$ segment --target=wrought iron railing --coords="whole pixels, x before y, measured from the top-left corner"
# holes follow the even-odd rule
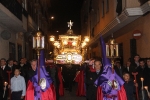
[[[27,12],[21,5],[17,0],[0,0],[0,3],[3,5],[10,11],[19,19],[22,20],[22,14],[24,14],[27,18],[28,13],[27,15]]]

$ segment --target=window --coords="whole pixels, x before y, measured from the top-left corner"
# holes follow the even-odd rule
[[[109,12],[109,0],[106,0],[106,13]]]
[[[102,1],[102,17],[104,17],[104,1]]]
[[[18,44],[18,59],[19,61],[22,57],[22,45]]]
[[[16,60],[16,52],[15,43],[9,42],[9,58],[15,60]]]
[[[97,13],[97,23],[99,23],[100,19],[100,11],[98,6]]]

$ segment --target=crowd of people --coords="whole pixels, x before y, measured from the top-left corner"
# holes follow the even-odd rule
[[[71,65],[64,66],[62,65],[50,64],[46,63],[46,70],[52,79],[55,87],[56,96],[56,100],[59,100],[59,96],[63,96],[64,94],[64,88],[67,90],[72,91],[72,86],[74,82],[78,82],[78,87],[76,93],[77,96],[85,96],[87,100],[97,100],[97,88],[98,88],[95,84],[96,79],[102,74],[103,70],[103,64],[101,60],[99,59],[94,58],[90,59],[88,63],[86,62],[79,66]],[[37,65],[37,61],[35,60],[30,61],[32,62],[28,62],[26,58],[21,58],[19,63],[16,61],[11,60],[7,60],[1,57],[0,62],[1,66],[0,71],[0,100],[8,100],[8,98],[11,98],[11,100],[24,100],[26,94],[26,90],[28,82],[36,73]],[[126,92],[127,100],[137,100],[137,98],[139,98],[138,100],[149,100],[150,96],[150,92],[149,94],[150,88],[150,58],[145,59],[141,59],[139,55],[135,55],[133,61],[130,58],[123,67],[123,64],[122,66],[120,60],[115,60],[114,67],[113,69],[118,76],[124,80],[124,87]]]
[[[0,100],[7,100],[11,98],[11,100],[24,100],[26,95],[28,83],[30,79],[31,80],[32,77],[37,74],[36,69],[37,71],[37,60],[35,59],[31,60],[33,61],[28,62],[26,58],[22,58],[21,57],[20,62],[15,61],[11,59],[9,60],[4,59],[6,58],[1,58],[0,61],[1,68],[0,69]],[[62,81],[58,79],[60,78],[58,76],[61,71],[60,69],[53,64],[49,64],[49,65],[46,64],[45,68],[47,73],[48,73],[50,77],[53,81],[53,85],[55,86],[56,98],[56,100],[60,99],[59,98],[59,94],[60,92],[61,96],[65,94],[63,92],[61,89],[61,92],[58,88],[60,84],[60,81],[62,84]],[[62,89],[63,87],[61,83],[61,85]]]
[[[114,67],[115,73],[117,73],[117,75],[121,77],[122,80],[124,80],[124,88],[126,92],[127,100],[149,100],[150,98],[150,92],[149,94],[150,88],[150,58],[144,59],[140,58],[140,56],[139,55],[135,55],[133,61],[132,59],[128,59],[128,60],[124,66],[122,64],[121,66],[121,61],[118,59],[115,60]],[[102,74],[103,70],[103,64],[101,60],[94,59],[90,59],[90,60],[89,64],[86,64],[86,69],[82,71],[86,72],[85,73],[85,78],[84,82],[86,86],[86,88],[83,88],[86,90],[86,94],[83,94],[81,93],[77,95],[81,96],[85,95],[87,99],[88,100],[97,100],[97,88],[98,88],[95,84],[96,79]],[[81,70],[80,71],[81,73]]]

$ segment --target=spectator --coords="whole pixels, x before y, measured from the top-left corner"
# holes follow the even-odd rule
[[[132,63],[133,68],[134,67],[135,70],[139,65],[140,56],[137,54],[134,56],[134,61]]]
[[[14,73],[14,77],[11,78],[11,93],[12,91],[11,97],[12,95],[12,100],[23,100],[26,93],[26,86],[24,77],[20,76],[20,70],[19,69],[15,69]]]
[[[145,78],[146,74],[145,76],[146,70],[146,68],[145,63],[143,59],[142,58],[139,62],[139,67],[137,67],[136,72],[138,72],[137,79],[139,91],[141,90],[141,86],[142,86],[141,82],[141,78],[144,78],[144,82],[143,82],[145,86]]]
[[[18,62],[15,60],[14,59],[13,64],[16,66],[18,66]]]
[[[133,71],[134,73],[134,70],[132,66],[131,67],[131,62],[129,61],[127,61],[125,68],[123,70],[124,73],[129,73],[132,81],[134,78],[132,74]]]
[[[6,59],[5,58],[1,58],[0,62],[3,75],[4,75],[4,78],[7,83],[9,82],[8,75],[7,71],[8,71],[12,70],[7,66],[6,61]],[[5,87],[7,88],[2,90],[5,91],[5,95],[3,99],[3,100],[7,100],[8,96],[8,87]]]
[[[37,64],[37,60],[35,59],[34,58],[31,62],[31,70],[30,68],[27,74],[28,80],[32,78],[36,73]]]
[[[124,86],[126,92],[127,98],[127,100],[134,100],[135,98],[134,97],[135,89],[134,82],[130,80],[130,74],[128,72],[124,72],[126,73],[123,73],[123,77],[124,81],[125,81]],[[136,86],[138,85],[136,84],[135,84]]]
[[[11,59],[9,60],[8,61],[8,67],[10,68],[11,72],[11,77],[15,76],[14,75],[14,71],[17,66],[15,65],[14,64],[12,59]]]
[[[116,73],[122,78],[123,70],[122,66],[121,66],[120,62],[116,62],[116,66],[114,68]]]
[[[145,69],[145,82],[146,84],[144,85],[148,86],[148,90],[150,91],[150,58],[148,58],[147,61],[147,65]]]
[[[2,72],[2,69],[0,69],[0,100],[3,100],[3,86],[5,79],[4,81],[4,76]]]
[[[94,84],[94,83],[98,77],[102,72],[102,65],[101,61],[97,60],[96,59],[94,63],[94,67],[96,71],[97,72],[89,72],[87,76],[87,83],[88,87],[87,94],[87,99],[90,100],[96,100],[97,88]]]

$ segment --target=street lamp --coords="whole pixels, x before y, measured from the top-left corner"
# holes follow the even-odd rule
[[[56,47],[60,45],[59,41],[54,41],[54,44],[52,44]]]
[[[49,40],[52,42],[55,41],[55,36],[51,35]]]
[[[85,36],[84,39],[85,42],[89,42],[89,40],[90,40],[88,36]]]
[[[52,21],[54,18],[54,16],[51,16]]]

